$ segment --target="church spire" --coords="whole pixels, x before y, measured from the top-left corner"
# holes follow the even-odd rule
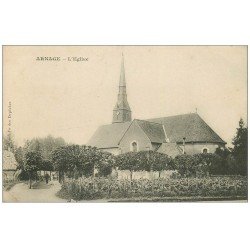
[[[119,86],[125,86],[126,87],[125,71],[124,64],[124,56],[122,52],[122,59],[121,66],[120,79]]]
[[[117,102],[113,111],[113,123],[120,123],[128,121],[131,121],[131,111],[127,100],[126,87],[125,70],[124,61],[124,57],[122,53],[121,71],[120,74],[119,89],[118,98]]]

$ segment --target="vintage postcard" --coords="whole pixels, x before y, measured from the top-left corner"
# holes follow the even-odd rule
[[[247,119],[247,46],[3,46],[3,162],[2,166],[3,192],[3,202],[202,202],[248,202],[247,188],[248,179],[247,154],[248,125]]]

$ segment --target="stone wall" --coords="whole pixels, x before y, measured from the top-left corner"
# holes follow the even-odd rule
[[[133,172],[132,180],[133,179],[154,179],[159,178],[159,172],[155,172],[151,171],[152,172],[144,171],[135,171],[137,172]],[[124,179],[129,179],[130,181],[130,171],[128,170],[118,170],[117,172],[116,170],[116,175],[119,180]],[[169,170],[167,171],[162,171],[160,177],[163,178],[170,178],[171,174],[177,171]]]

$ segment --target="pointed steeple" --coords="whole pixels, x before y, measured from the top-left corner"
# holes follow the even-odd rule
[[[119,90],[117,103],[113,111],[113,123],[119,123],[129,121],[131,121],[131,111],[127,100],[126,87],[125,70],[124,61],[124,57],[122,53],[121,71],[120,74],[119,86]]]
[[[121,66],[120,79],[119,86],[125,86],[126,87],[125,71],[124,64],[124,57],[122,52],[122,59]]]

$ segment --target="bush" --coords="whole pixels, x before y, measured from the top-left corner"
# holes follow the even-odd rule
[[[211,174],[216,175],[234,175],[241,174],[240,167],[238,163],[230,150],[226,148],[220,148],[220,147],[216,149],[215,154],[221,157],[222,161],[220,167],[211,171]]]
[[[111,174],[115,164],[115,160],[114,156],[110,153],[106,152],[102,152],[101,155],[101,159],[96,163],[96,167],[98,171],[98,172],[97,176],[101,177],[105,177]]]
[[[246,198],[247,196],[247,178],[235,176],[233,177],[217,177],[195,178],[166,179],[160,178],[152,180],[143,179],[135,180],[120,180],[108,178],[80,178],[76,180],[69,180],[64,183],[61,190],[58,195],[63,198],[79,200],[106,199],[133,198],[172,197],[235,197],[240,196]]]
[[[174,158],[174,163],[175,167],[178,171],[182,177],[204,177],[209,175],[210,174],[220,174],[221,169],[222,165],[223,162],[221,157],[215,154],[208,153],[206,154],[202,153],[204,154],[187,155],[185,154],[176,156],[175,160]]]

